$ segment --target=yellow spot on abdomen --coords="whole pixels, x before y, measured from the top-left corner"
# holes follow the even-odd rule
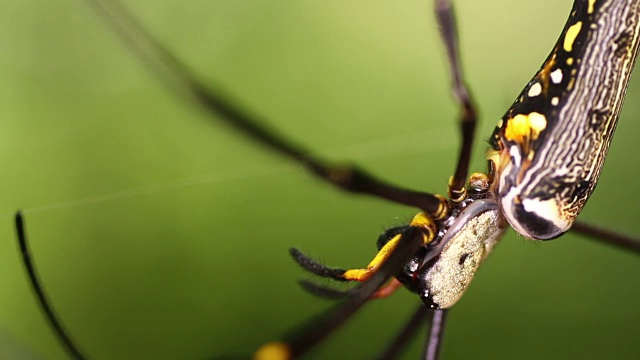
[[[571,52],[576,38],[580,31],[582,26],[582,22],[578,21],[580,22],[575,23],[574,25],[570,26],[566,33],[563,46],[564,50],[568,52]]]
[[[592,14],[594,11],[594,5],[596,1],[597,0],[589,0],[588,3],[588,14]]]
[[[528,114],[519,114],[510,119],[505,130],[505,138],[508,140],[523,144],[530,139],[534,140],[538,138],[540,133],[546,128],[547,122],[546,117],[542,114],[535,112]]]

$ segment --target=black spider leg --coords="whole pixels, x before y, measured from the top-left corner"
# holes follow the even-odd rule
[[[460,59],[457,30],[453,7],[450,0],[435,0],[435,12],[443,42],[446,48],[452,81],[452,91],[455,98],[461,107],[460,122],[460,128],[462,139],[462,144],[455,172],[449,183],[449,194],[453,202],[461,202],[466,196],[466,185],[472,150],[477,119],[475,107],[472,100],[471,94],[465,83]]]
[[[87,359],[76,345],[58,318],[49,301],[43,287],[36,270],[35,264],[30,253],[25,227],[25,221],[21,212],[19,210],[15,215],[15,225],[17,234],[17,238],[20,249],[22,255],[23,263],[28,274],[31,286],[36,295],[40,307],[44,313],[47,320],[57,336],[57,338],[71,358],[79,360],[83,360]]]
[[[321,263],[316,261],[305,255],[299,250],[295,248],[290,248],[290,254],[295,261],[302,267],[306,270],[318,276],[322,277],[329,278],[340,281],[348,281],[341,276],[347,271],[339,268],[331,268]]]
[[[343,276],[346,270],[338,268],[331,268],[305,255],[296,248],[290,248],[290,254],[297,263],[306,270],[317,276],[345,282],[346,281],[353,281],[347,279]],[[336,289],[331,287],[323,286],[307,280],[302,280],[298,282],[304,290],[318,297],[328,299],[336,300],[348,296],[353,289],[345,291]],[[392,228],[387,230],[378,237],[377,246],[380,251],[388,242],[398,235],[400,235],[411,226],[405,225]]]
[[[290,248],[290,254],[294,260],[304,269],[309,272],[320,277],[328,278],[340,281],[348,281],[340,275],[345,273],[345,269],[335,268],[331,268],[305,255],[299,250],[295,248]],[[315,296],[326,299],[337,300],[345,298],[357,288],[345,291],[323,286],[307,280],[300,280],[299,285],[306,291]]]
[[[417,333],[417,328],[421,326],[429,311],[424,304],[420,304],[416,310],[394,338],[392,342],[388,344],[386,348],[375,358],[378,360],[386,360],[397,359],[401,353],[401,352]]]
[[[431,325],[428,330],[425,345],[423,357],[426,360],[438,360],[440,357],[448,313],[448,309],[439,309],[431,312],[427,320]]]
[[[313,175],[347,192],[368,194],[394,202],[418,208],[438,219],[444,217],[448,210],[446,201],[429,193],[415,191],[399,187],[376,178],[362,170],[352,166],[331,164],[313,156],[301,146],[285,140],[282,136],[262,125],[268,123],[260,116],[246,110],[235,101],[230,100],[225,91],[218,88],[214,90],[201,82],[187,66],[158,41],[116,1],[89,0],[100,15],[106,19],[108,23],[127,43],[148,67],[154,70],[169,88],[189,97],[199,103],[214,120],[224,123],[253,140],[301,164]]]
[[[328,313],[304,331],[298,333],[286,342],[292,358],[298,358],[316,345],[349,319],[360,307],[366,303],[377,290],[381,286],[404,266],[408,260],[423,244],[424,234],[422,228],[412,227],[407,230],[399,241],[397,248],[380,266],[374,275],[362,284],[347,298],[336,306]]]
[[[449,62],[452,79],[452,88],[455,99],[461,106],[460,124],[462,143],[455,172],[449,183],[449,195],[453,202],[460,202],[466,198],[466,185],[477,120],[475,108],[469,91],[465,83],[460,60],[457,31],[453,7],[450,0],[435,0],[435,11],[441,34],[446,50]],[[448,309],[439,309],[432,311],[427,311],[427,320],[430,324],[424,350],[423,358],[427,360],[435,360],[439,359],[443,341]],[[418,326],[413,320],[421,317],[418,311],[388,349],[391,357],[405,345],[404,341],[409,341],[399,337],[405,336],[405,331],[410,331]],[[386,356],[386,352],[381,355]]]
[[[345,270],[336,268],[330,268],[308,257],[293,247],[290,252],[295,261],[305,269],[315,275],[322,277],[344,282],[349,281],[339,276],[345,272]],[[306,280],[300,280],[298,283],[304,290],[313,295],[320,298],[332,300],[339,300],[355,293],[358,289],[357,287],[346,290],[339,290],[332,287],[320,285],[314,282]]]
[[[630,250],[636,253],[640,254],[640,239],[609,231],[580,221],[575,221],[571,228],[571,231],[577,233],[584,235],[594,240],[619,247],[626,250]]]
[[[311,281],[305,280],[300,280],[298,283],[305,291],[317,297],[330,300],[338,300],[343,299],[351,294],[353,290],[339,290],[332,287],[319,285]]]

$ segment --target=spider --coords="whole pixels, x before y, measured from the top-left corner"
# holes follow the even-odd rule
[[[362,254],[364,255],[361,262],[365,262],[366,260],[371,254],[370,255],[368,251],[366,254]],[[355,233],[351,234],[347,234],[349,235],[348,238],[351,238],[356,237],[356,233],[355,230],[350,230],[350,231]],[[334,238],[337,236],[327,235],[325,232],[323,238]],[[538,66],[540,56],[539,54],[536,58],[536,65],[533,66]],[[453,120],[455,116],[456,115],[452,112],[448,118],[451,118],[453,123]],[[446,180],[446,177],[450,171],[451,170],[449,170],[442,173],[445,175],[443,175]],[[296,225],[294,224],[292,225],[290,224],[285,227],[290,228],[292,227],[295,228]],[[361,241],[358,241],[358,248],[361,248],[362,246]],[[249,248],[244,248],[244,251],[249,251],[250,248],[252,250],[256,248],[252,248],[248,247]],[[542,54],[547,53],[545,52],[549,50],[546,47],[542,53]],[[268,247],[270,248],[274,247],[273,243],[270,243]],[[527,74],[524,78],[526,79],[532,74],[527,73]],[[529,247],[528,250],[530,251],[533,249],[538,249],[534,247]],[[316,250],[316,247],[314,246],[313,249],[319,253],[321,253],[320,250]],[[452,340],[448,339],[447,341],[451,341],[451,343],[455,343],[456,340]],[[442,167],[439,165],[434,165],[434,167],[438,168]],[[323,227],[322,231],[330,231]],[[345,230],[341,230],[339,234],[343,234]],[[255,235],[251,235],[251,239],[255,239]],[[326,256],[327,259],[329,259],[329,255],[324,255],[324,253],[323,252],[323,256]],[[255,245],[255,240],[250,242],[253,244],[251,245]],[[309,248],[314,245],[307,245],[306,247]],[[492,260],[486,265],[489,266],[488,264],[496,260]],[[332,260],[335,258],[332,258],[331,260],[332,264],[335,260]],[[349,263],[353,263],[353,260],[349,260]],[[478,287],[482,286],[477,284],[474,286]],[[452,166],[450,165],[446,165],[448,166],[447,169],[448,169]],[[505,241],[503,241],[503,243],[508,241],[508,239],[505,239]],[[454,152],[455,151],[450,149],[450,152]],[[306,303],[308,307],[309,302],[307,301]],[[451,159],[450,161],[445,162],[450,164]],[[543,246],[552,246],[546,244]],[[362,253],[362,250],[359,250],[359,253]],[[521,304],[517,305],[520,307],[523,305]],[[313,223],[317,224],[317,220]],[[548,48],[548,44],[544,44],[547,46]],[[488,133],[486,130],[484,133]],[[265,207],[268,209],[271,207]],[[365,219],[369,221],[371,220],[369,219]],[[261,244],[257,246],[262,246],[262,244]],[[457,307],[456,309],[456,314],[457,314]],[[463,38],[463,43],[464,41],[464,36]],[[528,71],[530,72],[531,70],[529,69]],[[453,135],[453,130],[451,132]],[[500,246],[505,246],[504,244]],[[289,277],[290,275],[290,270],[289,272]],[[520,83],[517,85],[520,86]],[[287,244],[290,245],[290,242]],[[292,229],[288,229],[286,230],[290,230]],[[468,306],[472,306],[471,304]],[[442,121],[442,119],[439,120]],[[305,228],[308,229],[308,227]],[[293,229],[294,231],[296,230],[294,229]],[[266,241],[267,240],[263,241],[266,242]],[[262,248],[259,249],[262,250]],[[280,298],[277,299],[280,300]],[[311,302],[312,304],[314,303],[312,302]],[[456,315],[456,316],[460,316],[458,315]],[[398,322],[400,322],[399,319]],[[415,162],[414,165],[415,167]],[[436,186],[438,185],[433,185]],[[396,209],[395,207],[394,210]],[[358,238],[360,237],[359,235]],[[345,251],[347,250],[342,250]],[[537,250],[532,250],[535,251]],[[394,315],[397,316],[399,315]]]

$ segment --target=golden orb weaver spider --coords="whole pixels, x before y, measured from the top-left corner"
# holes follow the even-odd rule
[[[288,232],[292,232],[295,231],[295,226],[299,226],[303,228],[302,230],[308,230],[312,225],[314,229],[319,226],[322,230],[323,234],[323,238],[327,239],[336,238],[339,236],[344,236],[344,229],[339,229],[337,230],[341,230],[337,235],[333,235],[329,233],[330,229],[326,229],[320,224],[318,219],[316,218],[311,224],[307,226],[303,226],[299,223],[295,223],[293,220],[293,224],[287,224],[286,228]],[[246,247],[241,247],[242,250],[243,248],[243,252],[250,252],[259,250],[262,251],[263,249],[261,246],[267,245],[267,247],[277,246],[270,242],[266,245],[267,241],[261,241],[262,238],[258,239],[256,239],[256,235],[254,234],[247,234],[245,237],[248,239],[241,239],[245,241],[245,243]],[[261,217],[263,217],[268,216],[264,213],[269,212],[279,211],[275,209],[276,205],[280,205],[282,200],[284,199],[278,198],[279,203],[275,204],[274,203],[266,204],[270,206],[267,206],[263,205],[262,209],[260,206],[256,207],[256,204],[252,203],[252,204],[246,207],[253,211],[260,213]],[[416,157],[416,159],[412,162],[410,162],[409,166],[412,170],[416,170],[418,164],[420,164],[420,166],[424,166],[422,162],[418,163],[417,160],[421,159],[424,160],[424,157],[419,157],[421,158]],[[541,56],[536,54],[534,63],[536,63],[536,65],[532,66],[531,69],[527,69],[528,70],[527,75],[522,78],[528,78],[531,74],[530,75],[531,70],[534,66],[538,66]],[[243,219],[254,221],[260,221],[260,220],[264,221],[266,219],[258,219],[254,216],[252,215],[248,215]],[[236,272],[232,275],[236,275],[235,276],[234,280],[239,282],[242,283],[242,279],[237,277],[241,277],[241,275],[237,272]],[[359,129],[364,128],[364,125],[368,124],[370,120],[368,119],[363,119],[363,123],[359,126],[357,128]],[[329,260],[329,256],[326,252],[319,250],[316,250],[315,244],[314,247],[314,254],[316,251],[319,253],[323,254],[323,256],[326,256]],[[455,113],[453,112],[447,117],[442,116],[443,120],[444,118],[448,119],[452,119],[452,123],[455,118]],[[357,245],[359,250],[358,249],[358,254],[362,255],[362,245],[360,240]],[[419,188],[424,188],[424,181],[427,181],[427,179],[420,179],[418,182],[420,184]],[[544,44],[545,48],[541,51],[541,55],[545,53],[549,50],[547,48],[550,41],[546,44]],[[357,232],[353,234],[351,234],[347,237],[351,238],[354,237],[361,238],[361,237]],[[317,208],[313,209],[307,209],[305,206],[305,210],[307,211],[306,215],[310,215],[309,213],[312,211],[318,211],[318,209]],[[367,202],[366,200],[362,200],[366,203],[365,209],[369,208],[373,202]],[[290,282],[291,267],[288,267],[287,277]],[[321,196],[319,201],[323,201],[322,197],[330,196],[331,195],[326,195],[331,191],[327,191],[327,193],[323,193],[322,192],[323,196]],[[557,37],[557,32],[560,27],[561,26],[557,26],[557,29],[553,31],[555,35],[551,37],[553,38]],[[509,101],[513,95],[509,94],[505,94],[504,96],[508,99],[504,101]],[[533,303],[540,304],[540,301],[536,301],[536,299],[533,299],[529,298],[529,300]],[[447,170],[446,172],[443,172],[444,176],[445,180],[451,170]],[[434,186],[438,186],[438,187],[442,186],[442,181],[438,181],[437,183],[433,183],[438,185],[432,185]],[[254,292],[256,292],[259,294],[266,293],[264,292],[259,291],[255,288],[253,288]],[[68,311],[61,311],[64,313],[65,320],[66,322]],[[257,271],[263,269],[262,267],[256,266],[255,270],[253,271]],[[528,246],[528,251],[532,251],[532,248],[538,249],[532,246]],[[371,218],[367,215],[366,222],[371,222]],[[375,320],[377,321],[381,321],[382,323],[386,323],[379,317]],[[193,212],[194,213],[197,213],[197,211],[194,211],[190,212],[189,216],[194,216]],[[315,304],[317,308],[318,303],[313,301],[311,301],[311,305]],[[363,257],[365,262],[369,257],[368,255]],[[579,270],[583,271],[582,272],[588,271],[588,269],[583,268]],[[425,178],[427,177],[431,177],[433,175],[427,174],[425,174]],[[282,229],[279,228],[278,234],[282,234]],[[332,260],[336,258],[332,256],[331,259],[331,263],[334,263],[334,260]],[[444,81],[443,84],[442,89],[446,89],[445,83]],[[448,337],[447,341],[449,341],[453,343],[455,340],[451,340]],[[264,252],[260,252],[264,258],[266,256]],[[281,319],[281,314],[276,314],[278,315],[277,319]],[[234,227],[235,231],[241,231],[237,228],[239,227]],[[519,87],[521,86],[521,81],[516,85]],[[506,296],[504,295],[500,295],[502,301],[504,297]],[[508,296],[510,297],[514,295],[509,292]],[[604,284],[598,284],[599,287],[606,285]],[[313,202],[313,207],[315,207],[317,203]],[[103,231],[108,231],[108,229],[99,229]],[[302,232],[298,236],[305,236]],[[36,238],[36,235],[32,233],[32,237]],[[342,241],[340,242],[341,246],[345,245]],[[283,256],[283,260],[285,261],[289,260],[284,257]],[[276,298],[278,300],[280,297],[285,295],[280,295]],[[291,241],[290,240],[287,244],[287,245],[291,245]],[[452,162],[450,158],[447,162],[448,163]],[[491,77],[489,78],[491,79],[495,79],[495,76]],[[265,185],[263,182],[261,185],[263,188]],[[340,251],[346,251],[343,247]],[[364,260],[360,259],[358,263],[362,262]],[[266,264],[270,264],[271,261],[267,261]],[[475,303],[471,306],[475,305],[476,306],[479,304],[474,302]],[[398,211],[396,207],[392,210],[397,211]],[[293,219],[297,220],[297,217],[294,216]],[[310,247],[310,245],[303,245],[306,247]],[[600,254],[601,249],[599,247],[598,250]],[[479,287],[482,285],[475,285],[475,287]],[[462,40],[464,43],[465,36],[463,36],[463,40]],[[394,171],[393,175],[399,174],[395,172]],[[523,306],[522,304],[518,304],[519,307]],[[441,118],[439,122],[444,122]],[[620,137],[620,135],[618,135],[616,141],[618,141],[618,137]],[[232,211],[232,209],[227,209],[227,211]],[[354,263],[354,261],[349,261],[349,263]],[[497,300],[493,299],[492,301],[493,303]],[[361,350],[358,346],[357,348],[356,346],[357,350]],[[238,318],[234,319],[241,322]],[[380,338],[383,339],[387,337],[385,336]],[[207,221],[205,220],[201,218],[201,221]],[[502,247],[506,246],[504,244],[500,246]],[[253,277],[249,277],[248,279],[253,279]],[[441,56],[440,52],[438,52],[438,55]],[[392,115],[396,115],[396,113],[392,113]],[[42,235],[38,235],[38,237],[42,237]],[[255,301],[255,297],[251,300]],[[487,302],[483,302],[483,304],[487,304]],[[253,274],[254,278],[257,275]],[[530,283],[525,285],[530,286]],[[343,355],[347,353],[343,352],[342,352]],[[547,244],[545,244],[545,246],[550,246]],[[573,251],[576,251],[574,250],[573,249],[572,253],[575,254]],[[456,312],[458,312],[457,308],[456,306]],[[379,312],[378,311],[378,316],[380,316]],[[460,9],[463,6],[459,6]],[[428,12],[428,8],[424,8],[427,10]],[[468,69],[467,72],[471,72]],[[422,98],[420,97],[416,97],[420,99]],[[452,129],[452,133],[456,133],[453,131]],[[224,139],[220,140],[224,142]],[[451,149],[449,149],[449,152],[451,152]],[[258,154],[254,155],[258,157]],[[429,169],[430,172],[433,169]],[[19,205],[23,206],[25,205],[21,204]],[[341,218],[342,221],[345,218]],[[353,219],[354,222],[357,219]],[[594,294],[590,294],[591,297]],[[215,298],[219,300],[219,297]],[[599,305],[602,305],[601,301]],[[385,306],[389,306],[387,303]],[[478,328],[482,328],[480,325]],[[494,72],[493,74],[497,73],[498,72]],[[420,118],[424,117],[425,116],[421,116]],[[263,190],[268,190],[266,189],[260,189]],[[225,282],[220,282],[222,283],[217,283],[220,284]],[[379,334],[382,335],[387,335],[385,334]],[[407,183],[403,181],[402,183]],[[362,217],[361,215],[357,217]],[[96,226],[97,227],[98,226],[94,224],[94,226]],[[202,209],[203,209],[204,212],[204,206]],[[132,270],[136,270],[134,269],[129,269]],[[384,220],[382,221],[386,221],[388,220]],[[354,231],[356,230],[352,230],[350,231]],[[242,236],[239,238],[243,238]],[[492,260],[492,262],[494,261],[496,260]],[[125,260],[125,264],[126,266],[126,262]],[[208,264],[209,266],[212,264]],[[111,290],[115,290],[117,289],[113,289]],[[602,290],[600,291],[604,291],[606,290]],[[617,299],[615,300],[619,300],[621,299]],[[593,350],[591,353],[593,354]],[[482,5],[485,6],[486,4]],[[563,15],[561,16],[564,16],[564,12]],[[481,103],[480,101],[477,102]],[[608,161],[611,162],[611,160]],[[326,199],[323,200],[326,201]],[[194,215],[197,216],[197,214]],[[268,259],[271,260],[271,258]],[[545,264],[544,261],[543,264]],[[522,267],[525,268],[525,266]],[[629,282],[629,280],[626,281]],[[246,320],[247,321],[251,319]],[[512,322],[511,325],[513,325]],[[199,130],[202,131],[204,130]],[[456,147],[451,147],[454,148]],[[288,215],[291,216],[293,215]],[[68,236],[68,231],[67,234]],[[113,237],[113,232],[112,235]],[[372,239],[373,241],[373,236]],[[555,244],[554,247],[556,246]],[[216,289],[219,290],[221,289]],[[482,305],[485,306],[487,305]],[[202,335],[205,336],[207,335]]]

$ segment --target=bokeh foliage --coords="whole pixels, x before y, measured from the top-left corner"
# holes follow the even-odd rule
[[[27,351],[52,359],[65,359],[35,303],[17,253],[10,214],[18,208],[25,209],[34,255],[55,307],[83,349],[94,359],[199,359],[218,354],[248,353],[329,305],[300,291],[295,280],[307,276],[288,259],[287,248],[294,245],[334,266],[362,266],[374,255],[376,238],[385,227],[403,224],[416,211],[373,199],[345,195],[315,180],[295,166],[209,118],[162,86],[81,0],[33,1],[3,1],[0,17],[0,73],[0,188],[4,189],[0,210],[0,358]],[[243,105],[269,118],[271,127],[329,159],[354,161],[380,176],[411,187],[444,193],[457,150],[456,108],[449,92],[447,70],[429,1],[164,1],[138,0],[127,5],[162,40],[209,82],[222,87]],[[640,293],[638,257],[570,235],[550,243],[531,243],[511,231],[479,274],[467,294],[451,313],[444,355],[447,359],[635,358],[639,351]],[[481,122],[473,170],[484,170],[484,139],[552,48],[572,1],[457,1],[464,67],[480,108]],[[600,184],[581,218],[631,234],[640,234],[635,186],[640,162],[635,154],[640,126],[640,83],[632,81],[623,115]],[[404,291],[390,299],[372,303],[315,354],[315,358],[368,358],[375,354],[417,304],[418,298]],[[422,344],[418,339],[404,357],[415,360]],[[105,194],[101,201],[85,201]]]

